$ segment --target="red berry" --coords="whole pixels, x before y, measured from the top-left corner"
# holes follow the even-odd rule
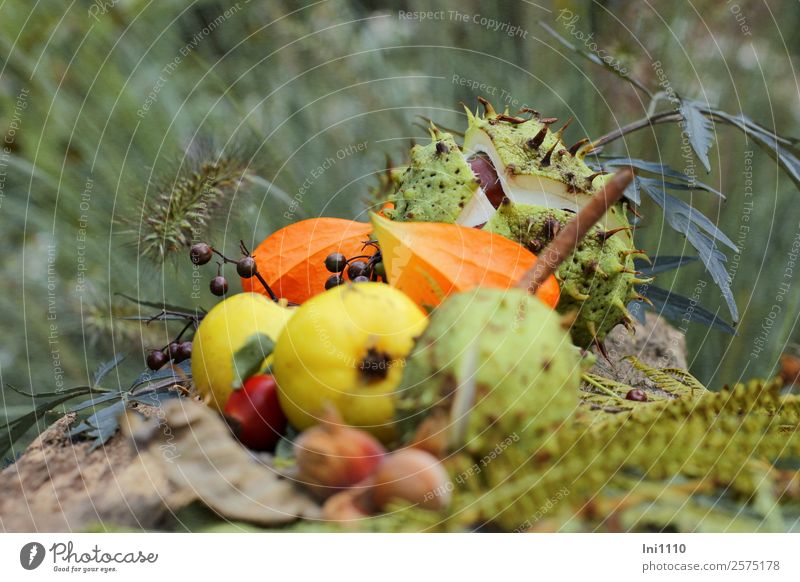
[[[272,450],[285,432],[287,425],[287,420],[279,404],[276,383],[272,375],[255,375],[245,381],[241,389],[235,391],[230,395],[224,410],[225,416],[229,418],[234,431],[241,443],[251,449],[261,451]]]
[[[642,402],[646,402],[648,399],[647,395],[645,391],[640,389],[631,389],[626,395],[626,399],[633,401]]]

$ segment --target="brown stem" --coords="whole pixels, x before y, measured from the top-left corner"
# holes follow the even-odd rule
[[[652,125],[669,122],[679,121],[683,118],[679,111],[676,110],[660,113],[647,117],[638,120],[619,128],[600,137],[592,142],[593,148],[598,148],[627,134]]]
[[[277,303],[280,300],[257,269],[254,275],[266,291],[270,297],[272,301]]]
[[[535,293],[543,282],[554,273],[560,264],[574,252],[580,242],[590,229],[599,221],[609,208],[620,199],[633,178],[633,171],[629,168],[622,168],[614,174],[601,191],[597,193],[559,233],[539,255],[536,264],[524,274],[517,285],[518,288],[527,288],[531,294]]]

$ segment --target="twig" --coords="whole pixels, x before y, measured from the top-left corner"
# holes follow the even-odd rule
[[[676,110],[656,114],[637,120],[604,135],[593,141],[591,146],[595,149],[622,137],[627,134],[657,124],[679,121],[683,119],[682,114]]]
[[[616,172],[601,191],[592,198],[539,255],[536,264],[524,274],[517,285],[518,288],[527,288],[531,294],[535,293],[543,282],[552,275],[561,263],[574,252],[580,242],[586,234],[602,217],[613,204],[620,199],[633,178],[633,171],[629,168],[623,168]]]

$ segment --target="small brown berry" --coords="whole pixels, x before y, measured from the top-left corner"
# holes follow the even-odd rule
[[[152,350],[148,355],[146,359],[146,363],[148,368],[153,371],[157,371],[161,368],[168,362],[169,358],[165,355],[163,351],[159,350]]]
[[[648,401],[647,395],[645,391],[640,389],[631,389],[626,395],[626,399],[631,401],[644,402]]]
[[[226,278],[220,275],[218,275],[212,279],[210,283],[210,289],[211,293],[217,296],[223,296],[228,290],[228,284]]]
[[[190,249],[190,259],[194,265],[203,265],[209,262],[213,256],[213,250],[207,243],[196,243]]]
[[[245,256],[237,262],[236,268],[238,273],[240,277],[245,278],[250,278],[254,276],[257,271],[257,267],[255,259],[251,256]]]

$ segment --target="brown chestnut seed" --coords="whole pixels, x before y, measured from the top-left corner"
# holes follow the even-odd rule
[[[488,199],[494,208],[498,208],[505,197],[501,182],[495,169],[488,157],[484,155],[477,155],[469,159],[469,163],[473,172],[480,182],[482,188]]]

